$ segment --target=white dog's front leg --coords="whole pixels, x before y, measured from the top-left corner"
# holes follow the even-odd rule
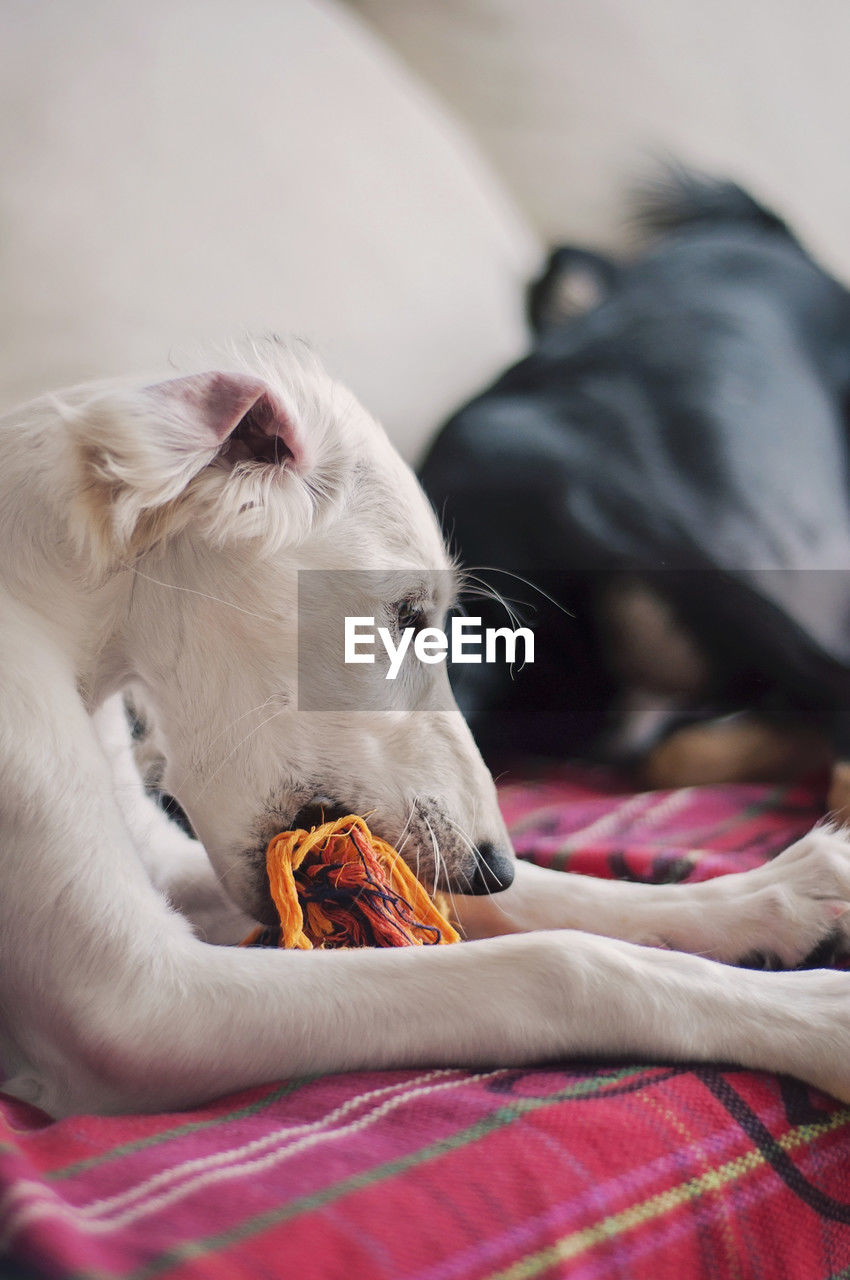
[[[694,884],[649,885],[557,872],[519,861],[513,886],[490,898],[455,897],[454,909],[465,935],[473,939],[535,929],[573,928],[644,944],[695,953],[729,963],[759,963],[760,957],[767,967],[793,968],[821,948],[842,951],[850,946],[850,841],[846,832],[819,826],[763,867]]]
[[[46,1083],[40,1102],[52,1112],[172,1109],[283,1076],[330,1071],[432,1065],[465,1067],[534,1063],[559,1057],[627,1055],[664,1061],[732,1061],[744,1066],[790,1073],[850,1101],[850,976],[828,971],[782,974],[730,969],[702,959],[577,933],[562,932],[519,935],[446,947],[314,952],[256,951],[211,947],[193,940],[171,952],[165,971],[159,957],[121,979],[127,1004],[120,1037],[109,1019],[88,1027],[101,1056],[88,1051],[86,1069]]]

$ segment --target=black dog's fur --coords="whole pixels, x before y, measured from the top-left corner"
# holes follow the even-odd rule
[[[447,423],[421,468],[421,479],[465,564],[508,571],[532,582],[571,611],[571,617],[509,576],[492,578],[507,595],[535,602],[535,666],[508,675],[503,665],[465,667],[457,691],[485,751],[510,747],[564,753],[597,743],[625,679],[613,652],[622,637],[611,633],[611,595],[638,587],[669,608],[675,626],[695,641],[705,670],[688,691],[689,702],[721,711],[748,706],[822,726],[844,759],[850,754],[850,577],[850,503],[847,414],[850,397],[850,294],[809,257],[785,224],[738,187],[676,172],[642,202],[642,225],[657,241],[633,264],[616,264],[581,250],[558,249],[529,297],[536,339],[531,353]],[[576,294],[590,302],[583,315],[570,317]],[[664,687],[666,655],[657,653],[658,687]]]

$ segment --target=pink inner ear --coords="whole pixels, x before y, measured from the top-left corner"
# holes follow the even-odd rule
[[[203,446],[223,445],[221,456],[233,462],[246,461],[283,464],[288,461],[301,465],[303,457],[295,429],[284,409],[269,387],[261,380],[247,375],[211,372],[173,379],[147,388],[147,392],[182,421]]]

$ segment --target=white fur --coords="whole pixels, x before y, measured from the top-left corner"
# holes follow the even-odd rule
[[[520,865],[513,887],[493,898],[455,897],[459,920],[473,941],[465,946],[311,953],[233,948],[256,908],[263,822],[288,820],[319,786],[369,818],[425,874],[461,885],[475,868],[475,845],[507,842],[491,780],[450,697],[444,667],[431,667],[415,712],[401,680],[375,688],[375,710],[303,712],[295,705],[297,572],[304,568],[406,570],[416,582],[450,567],[433,517],[414,479],[373,420],[309,358],[271,344],[254,350],[248,363],[297,437],[296,457],[283,465],[228,460],[179,396],[165,407],[143,387],[84,389],[34,403],[0,422],[0,877],[0,1044],[8,1089],[53,1113],[174,1108],[284,1075],[353,1068],[527,1063],[564,1054],[625,1053],[676,1059],[722,1059],[796,1074],[850,1101],[850,976],[835,972],[761,973],[719,965],[760,948],[794,964],[835,927],[850,896],[850,846],[842,833],[818,829],[762,870],[708,884],[669,888],[600,882]],[[150,716],[166,761],[164,786],[181,800],[203,844],[184,836],[146,799],[132,761],[118,695],[130,686]],[[439,626],[448,601],[433,597],[426,611]],[[365,601],[365,615],[391,606],[390,599]]]

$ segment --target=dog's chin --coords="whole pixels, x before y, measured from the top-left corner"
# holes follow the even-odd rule
[[[221,877],[222,885],[228,896],[240,910],[264,926],[273,926],[279,924],[279,916],[272,898],[266,868],[266,848],[245,849],[239,860],[229,859],[230,873]]]
[[[264,898],[261,892],[253,896],[253,901],[239,904],[248,914],[260,924],[266,926],[276,926],[280,924],[280,918],[269,891]]]

